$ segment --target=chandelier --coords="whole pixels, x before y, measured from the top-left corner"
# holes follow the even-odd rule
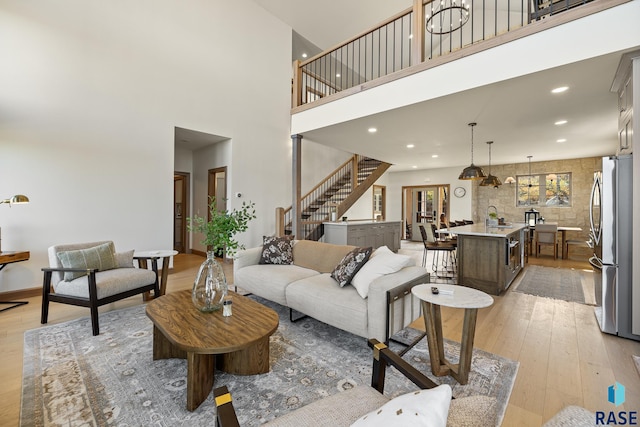
[[[432,1],[430,12],[426,16],[426,30],[431,33],[437,35],[442,35],[451,33],[461,28],[469,19],[469,6],[465,4],[465,0],[461,0],[459,5],[456,0],[440,0],[440,2]]]

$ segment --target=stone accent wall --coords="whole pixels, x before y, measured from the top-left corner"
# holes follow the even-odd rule
[[[589,206],[594,172],[601,169],[601,157],[586,158],[540,162],[531,162],[531,174],[572,172],[572,207],[554,207],[536,206],[535,209],[539,211],[541,216],[545,218],[545,222],[554,222],[561,226],[575,226],[583,228],[581,232],[567,232],[567,239],[574,239],[587,240],[590,227],[589,216]],[[472,183],[472,206],[474,221],[478,223],[484,223],[488,206],[494,205],[497,209],[499,217],[504,217],[506,222],[524,222],[525,217],[524,213],[529,207],[516,207],[516,184],[503,184],[508,176],[527,175],[529,171],[529,163],[502,165],[493,165],[490,172],[499,178],[503,183],[499,188],[479,186],[479,180]],[[569,254],[571,259],[587,259],[591,254],[591,249],[583,247],[579,248],[572,247]],[[485,173],[489,173],[489,166],[483,166]]]

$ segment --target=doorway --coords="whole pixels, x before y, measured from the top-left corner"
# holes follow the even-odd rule
[[[208,201],[210,201],[212,197],[215,197],[215,206],[217,211],[226,211],[227,207],[227,186],[226,184],[227,166],[208,170]],[[223,257],[225,251],[221,249],[216,255],[218,257]],[[209,208],[208,210],[208,220],[211,220]]]
[[[376,220],[383,221],[386,217],[386,187],[378,185],[373,185],[373,214],[372,218]]]
[[[405,224],[404,231],[404,238],[408,240],[418,241],[422,240],[421,234],[419,226],[434,223],[439,228],[439,220],[441,213],[449,218],[449,184],[445,185],[421,186],[410,186],[402,187],[402,211]]]
[[[183,172],[174,172],[174,210],[173,245],[173,249],[181,253],[186,253],[188,245],[187,244],[186,219],[188,216],[189,188],[190,174]]]

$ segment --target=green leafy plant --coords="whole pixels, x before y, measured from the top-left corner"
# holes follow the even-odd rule
[[[209,210],[210,216],[209,221],[205,218],[194,215],[193,218],[187,218],[189,231],[204,234],[204,239],[200,242],[207,246],[208,250],[212,250],[216,252],[223,250],[231,257],[239,250],[245,248],[234,238],[237,233],[243,232],[247,230],[249,221],[256,218],[255,211],[255,203],[251,202],[243,202],[241,208],[230,211],[220,211],[216,209],[216,197],[210,196]]]
[[[494,212],[489,212],[488,216],[492,219],[496,219],[498,218],[498,214]]]

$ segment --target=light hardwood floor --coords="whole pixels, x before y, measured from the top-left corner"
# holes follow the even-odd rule
[[[600,333],[591,306],[536,297],[512,291],[517,282],[502,296],[494,298],[496,302],[490,307],[479,311],[474,346],[519,361],[520,366],[502,426],[539,426],[566,405],[581,405],[592,411],[627,410],[640,410],[640,378],[631,359],[633,354],[640,355],[640,343]],[[19,422],[24,331],[40,327],[40,297],[32,297],[28,305],[0,313],[0,377],[2,381],[0,392],[0,426],[17,426]],[[190,288],[203,257],[182,254],[174,257],[174,268],[169,277],[168,292]],[[87,309],[52,303],[50,307],[49,323],[58,323],[89,315]],[[583,276],[586,287],[591,283],[590,265],[586,262],[554,260],[550,257],[530,258],[530,264],[554,266],[584,270]],[[447,338],[460,339],[462,325],[462,310],[442,308],[444,333]],[[607,401],[607,387],[617,381],[626,387],[626,403],[616,408]],[[134,297],[101,308],[101,312],[141,304],[141,297]],[[231,264],[224,264],[228,279],[232,277]],[[419,327],[424,325],[419,320],[415,325]]]

